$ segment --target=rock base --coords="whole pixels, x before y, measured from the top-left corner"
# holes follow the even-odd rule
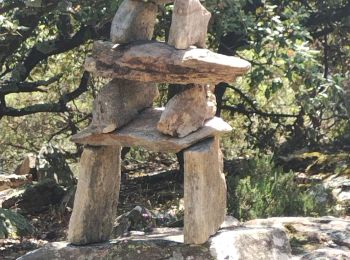
[[[50,243],[39,249],[31,252],[19,258],[20,260],[73,259],[121,259],[125,260],[165,259],[179,260],[188,259],[204,260],[211,259],[242,259],[246,260],[255,259],[278,260],[289,259],[291,256],[291,251],[287,236],[284,231],[273,228],[243,228],[239,227],[234,229],[224,229],[220,231],[206,243],[202,245],[191,246],[183,243],[183,237],[181,229],[156,229],[152,234],[146,235],[133,235],[130,237],[114,240],[104,243],[85,246],[73,246],[65,242],[60,242]]]
[[[139,232],[117,240],[112,240],[107,243],[84,246],[71,246],[65,242],[50,243],[39,249],[24,256],[20,259],[95,259],[140,259],[144,260],[153,259],[183,260],[212,259],[246,260],[255,259],[277,259],[308,260],[320,259],[324,260],[343,259],[350,259],[350,218],[322,217],[318,218],[302,217],[280,217],[264,219],[258,219],[242,223],[232,217],[226,218],[221,230],[215,235],[211,237],[207,243],[200,245],[187,245],[183,243],[184,237],[181,229],[155,229],[153,233],[146,235]]]

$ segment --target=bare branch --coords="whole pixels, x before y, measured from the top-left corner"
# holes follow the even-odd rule
[[[59,80],[63,75],[64,74],[60,74],[48,80],[44,81],[43,80],[34,82],[19,82],[19,83],[11,81],[0,83],[0,95],[6,95],[12,93],[36,92],[46,92],[46,91],[39,88],[41,86],[47,86]]]
[[[67,103],[78,97],[78,96],[87,91],[89,79],[90,79],[90,74],[85,71],[81,79],[79,87],[73,91],[64,95],[55,103],[50,103],[38,104],[18,109],[10,107],[3,106],[0,101],[0,118],[3,116],[12,116],[14,117],[26,115],[42,112],[53,112],[58,113],[68,111]]]
[[[297,118],[298,116],[299,115],[291,114],[277,113],[269,112],[265,112],[261,110],[250,110],[246,109],[244,105],[240,104],[242,105],[235,106],[225,105],[222,106],[222,109],[228,110],[232,112],[235,112],[248,116],[248,117],[252,115],[258,115],[262,117],[270,118],[274,117],[275,118]]]

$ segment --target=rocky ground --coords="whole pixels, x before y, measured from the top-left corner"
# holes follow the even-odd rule
[[[300,152],[287,156],[278,158],[285,171],[292,170],[296,175],[296,180],[300,185],[311,186],[315,188],[315,192],[321,193],[319,197],[326,196],[326,190],[330,191],[336,204],[334,208],[336,214],[345,215],[350,215],[350,156],[349,152],[335,152],[331,151],[326,153],[316,152]]]
[[[252,229],[257,226],[261,228],[275,227],[285,232],[288,238],[288,242],[291,246],[291,253],[295,259],[321,259],[321,255],[329,257],[324,259],[350,259],[349,253],[350,247],[350,220],[349,216],[350,194],[350,171],[348,167],[350,163],[350,157],[345,153],[332,154],[308,153],[300,153],[287,157],[279,158],[287,171],[291,169],[296,172],[296,179],[300,185],[312,185],[316,184],[330,190],[336,202],[338,211],[344,217],[338,218],[329,217],[315,218],[273,218],[261,220],[254,220],[243,223],[235,222],[235,226]],[[33,181],[33,175],[29,167],[26,172],[22,167],[22,173],[9,176],[0,176],[0,202],[2,206],[0,214],[0,259],[14,259],[34,249],[41,247],[50,242],[65,240],[74,194],[74,179],[67,173],[59,186],[56,181]],[[130,229],[148,233],[154,231],[156,227],[176,228],[183,226],[183,188],[181,182],[181,177],[176,170],[177,166],[176,159],[154,154],[149,158],[149,162],[135,160],[130,158],[126,160],[123,169],[122,182],[118,217],[115,224],[114,237],[127,236],[131,234]],[[45,176],[50,169],[41,165],[44,170],[38,173]],[[229,173],[232,163],[226,162],[226,169]],[[67,170],[66,166],[59,162],[63,169]],[[61,183],[70,184],[65,186]]]
[[[38,250],[22,257],[21,260],[74,259],[80,257],[92,259],[171,259],[175,260],[190,259],[240,259],[244,260],[263,259],[283,260],[292,259],[306,260],[311,259],[334,259],[345,260],[350,258],[350,219],[345,219],[330,217],[313,218],[297,217],[282,217],[278,218],[258,219],[242,223],[229,217],[223,228],[206,243],[202,245],[190,246],[183,244],[183,236],[180,228],[157,228],[149,232],[132,232],[126,236],[106,243],[84,246],[71,246],[64,242],[50,243]]]

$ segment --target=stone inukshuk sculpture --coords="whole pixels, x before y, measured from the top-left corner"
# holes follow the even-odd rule
[[[112,225],[117,208],[120,185],[120,161],[121,145],[90,147],[85,148],[81,158],[79,179],[73,211],[70,222],[68,236],[70,242],[76,244],[86,244],[108,240],[112,229]],[[139,111],[152,105],[154,98],[159,94],[155,84],[119,79],[113,79],[102,89],[94,102],[92,123],[88,129],[91,133],[107,133],[123,126],[135,117]],[[124,43],[136,40],[150,40],[152,36],[157,13],[157,6],[153,4],[129,0],[125,0],[118,10],[112,22],[111,35],[112,41],[116,43]]]
[[[249,70],[251,64],[241,59],[218,54],[205,49],[206,32],[210,14],[197,0],[175,0],[174,9],[168,44],[160,42],[149,41],[152,37],[158,9],[157,5],[170,1],[164,0],[143,1],[139,0],[124,0],[113,19],[111,31],[112,42],[98,41],[94,43],[92,55],[86,59],[85,69],[98,75],[112,79],[100,92],[94,103],[92,123],[89,127],[72,137],[73,141],[86,145],[81,159],[78,186],[68,233],[69,242],[80,245],[109,240],[118,201],[120,178],[120,155],[121,147],[139,146],[158,152],[174,152],[184,151],[185,166],[184,195],[185,204],[184,235],[184,243],[197,244],[203,243],[217,231],[225,216],[226,202],[226,185],[222,167],[222,157],[219,145],[219,135],[231,131],[231,127],[220,118],[214,117],[216,106],[211,87],[220,82],[233,82],[237,76],[242,75]],[[148,108],[157,94],[156,83],[177,83],[186,85],[185,91],[173,97],[165,108]]]

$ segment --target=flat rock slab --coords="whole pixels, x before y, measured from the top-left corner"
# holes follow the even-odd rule
[[[148,259],[166,259],[179,260],[190,259],[203,260],[214,259],[267,260],[279,260],[290,259],[290,248],[288,240],[285,233],[279,229],[267,228],[259,228],[253,229],[240,228],[232,230],[226,229],[222,230],[205,244],[195,246],[186,245],[178,241],[179,233],[179,229],[170,229],[165,233],[157,231],[150,235],[135,236],[116,240],[111,240],[110,242],[85,246],[74,246],[70,245],[66,242],[60,242],[50,243],[39,249],[31,252],[19,258],[19,260],[40,260],[88,259],[92,260],[103,259],[143,260]]]
[[[176,153],[196,143],[209,137],[212,137],[226,133],[231,131],[232,129],[227,123],[220,118],[216,117],[207,121],[204,126],[197,131],[182,138],[178,138],[165,135],[161,133],[157,130],[157,124],[164,109],[165,108],[151,108],[145,110],[130,123],[124,127],[111,133],[99,134],[95,134],[88,128],[73,136],[71,140],[74,142],[82,144],[99,145],[119,145],[124,147],[139,146],[152,151],[159,152],[163,152]]]
[[[250,68],[250,63],[240,58],[218,54],[206,49],[191,48],[186,50],[178,50],[166,43],[145,41],[141,42],[119,45],[104,41],[95,41],[93,47],[92,56],[88,57],[85,62],[85,69],[88,71],[106,78],[120,78],[144,82],[190,84],[190,83],[201,84],[216,84],[222,82],[233,82],[237,76],[245,74]]]

